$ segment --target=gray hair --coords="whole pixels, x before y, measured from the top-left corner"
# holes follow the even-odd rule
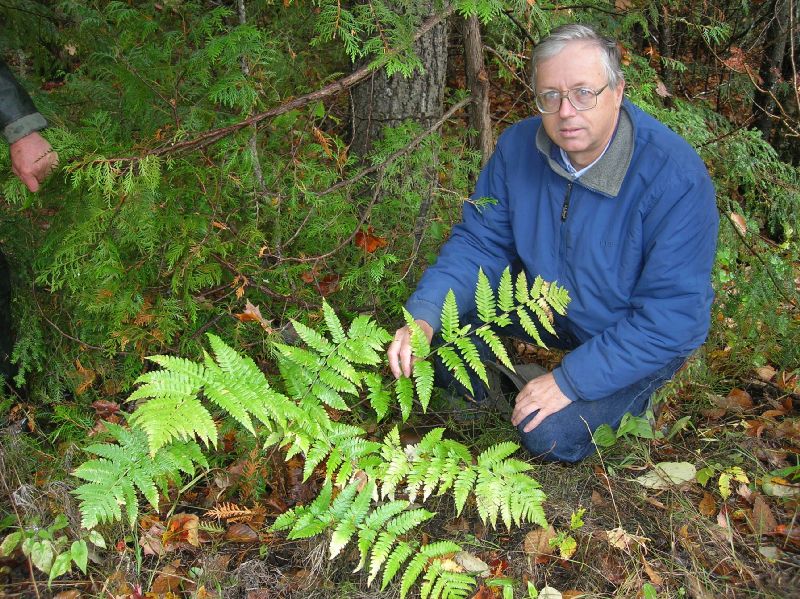
[[[548,37],[539,42],[535,47],[532,54],[532,84],[535,91],[537,69],[538,65],[543,61],[553,57],[560,53],[568,43],[575,41],[587,42],[600,49],[601,61],[606,72],[609,87],[615,89],[625,79],[621,67],[621,54],[616,40],[602,35],[590,26],[575,23],[560,26],[553,30]]]

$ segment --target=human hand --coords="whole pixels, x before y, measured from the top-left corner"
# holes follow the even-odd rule
[[[27,187],[32,192],[36,192],[41,184],[58,164],[58,155],[53,150],[49,142],[36,131],[18,140],[10,145],[10,152],[12,171]]]
[[[527,423],[523,430],[526,433],[534,429],[547,417],[561,410],[569,405],[572,401],[562,393],[557,384],[552,373],[547,373],[528,382],[519,393],[516,398],[516,404],[511,417],[512,425],[517,426],[527,418],[532,413],[538,411],[534,417]]]
[[[411,332],[409,326],[405,326],[397,330],[393,341],[390,345],[387,351],[387,355],[391,371],[396,378],[400,378],[401,374],[407,377],[411,375],[414,359],[411,348]],[[414,320],[420,327],[430,343],[433,336],[433,329],[430,324],[423,320]]]

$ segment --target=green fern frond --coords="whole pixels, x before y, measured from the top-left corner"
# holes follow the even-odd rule
[[[195,396],[162,395],[151,399],[138,407],[129,419],[131,425],[142,429],[147,434],[147,445],[152,455],[173,440],[187,440],[197,437],[207,445],[217,446],[217,428],[209,412]]]
[[[461,547],[455,543],[448,541],[439,541],[422,547],[417,554],[411,561],[405,571],[401,580],[400,597],[404,599],[413,585],[419,577],[425,567],[431,559],[437,557],[450,553],[455,553],[461,551]]]
[[[525,332],[533,338],[537,343],[539,345],[546,348],[547,347],[543,342],[536,326],[524,307],[519,307],[516,311],[520,324]]]
[[[434,370],[433,366],[429,361],[416,363],[412,372],[415,384],[417,395],[423,411],[426,412],[429,404],[434,384]]]
[[[323,314],[325,322],[332,339],[335,344],[340,344],[345,342],[347,337],[342,326],[341,322],[332,307],[328,303],[327,301],[323,300]]]
[[[519,449],[519,446],[515,443],[510,441],[497,444],[490,447],[484,451],[478,456],[477,461],[478,465],[483,468],[489,468],[500,462],[511,455]]]
[[[438,348],[437,351],[445,367],[453,374],[454,378],[472,393],[474,393],[470,378],[462,360],[454,350],[450,346],[443,345]]]
[[[384,568],[384,572],[381,585],[382,592],[388,585],[397,573],[401,567],[411,556],[415,550],[415,546],[405,541],[401,541],[397,545],[387,559]]]
[[[396,397],[401,409],[402,420],[406,421],[410,416],[413,404],[413,384],[412,379],[401,375],[401,377],[396,381],[395,388]]]
[[[326,356],[334,350],[334,346],[318,332],[305,325],[298,321],[293,320],[291,321],[295,331],[305,344],[323,356]]]
[[[506,349],[503,343],[496,333],[489,328],[478,328],[476,331],[476,335],[486,343],[494,355],[505,366],[514,372],[514,367],[509,357]]]
[[[530,300],[530,293],[527,281],[527,277],[525,271],[523,270],[518,273],[515,286],[515,298],[518,304],[524,305]]]
[[[458,335],[459,325],[458,319],[459,317],[455,294],[450,290],[447,294],[444,301],[441,313],[441,333],[442,337],[445,342],[450,342]]]
[[[511,273],[509,268],[506,268],[502,273],[497,293],[498,299],[498,306],[501,312],[507,313],[512,311],[514,307],[514,293]]]
[[[479,377],[488,387],[488,380],[486,370],[476,346],[471,339],[464,337],[460,337],[455,339],[454,343],[466,363]]]
[[[478,282],[476,287],[475,298],[478,316],[483,323],[492,323],[496,317],[496,304],[493,290],[489,280],[481,268],[478,274]]]
[[[367,373],[364,378],[368,391],[367,397],[371,407],[375,411],[378,421],[382,420],[388,412],[389,404],[391,397],[389,393],[383,386],[382,378],[377,373]]]
[[[454,497],[457,515],[460,515],[477,477],[477,473],[472,469],[468,468],[463,470],[457,475],[453,484],[454,492]]]

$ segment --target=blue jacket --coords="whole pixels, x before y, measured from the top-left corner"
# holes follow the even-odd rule
[[[480,175],[473,198],[491,197],[498,203],[478,209],[471,203],[464,203],[463,222],[454,227],[435,264],[427,269],[406,305],[411,314],[439,329],[441,305],[448,290],[454,290],[461,315],[475,309],[474,291],[480,266],[495,286],[505,266],[523,267],[530,279],[538,274],[567,288],[571,298],[566,317],[555,323],[578,339],[580,345],[566,356],[554,373],[559,388],[571,399],[592,400],[604,398],[652,373],[677,357],[686,356],[702,344],[708,333],[713,292],[710,283],[719,221],[713,185],[702,160],[685,140],[626,100],[611,144],[599,161],[578,179],[574,179],[560,161],[558,148],[548,138],[538,117],[526,119],[507,129],[500,137],[495,152]]]

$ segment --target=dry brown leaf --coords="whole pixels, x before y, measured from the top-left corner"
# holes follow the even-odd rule
[[[615,7],[619,12],[625,11],[631,7],[633,3],[632,0],[615,0]]]
[[[746,221],[743,216],[737,213],[730,212],[729,217],[730,219],[738,231],[742,235],[746,235],[747,231],[747,225]]]
[[[247,300],[244,311],[237,314],[233,314],[233,316],[242,322],[257,322],[267,333],[271,334],[275,332],[270,326],[271,321],[264,319],[260,312],[260,308]]]
[[[645,572],[652,583],[659,586],[663,584],[663,577],[657,572],[655,570],[646,559],[642,555],[642,562]]]
[[[359,230],[354,237],[354,242],[356,246],[362,248],[368,253],[373,253],[378,249],[388,245],[387,239],[379,236],[374,235],[373,227],[369,226],[366,232]]]
[[[472,597],[472,599],[495,599],[497,596],[492,588],[490,588],[482,584],[478,589],[476,593]]]
[[[741,483],[737,489],[737,494],[750,504],[754,503],[753,502],[753,493],[747,484]]]
[[[562,596],[563,599],[578,599],[585,598],[591,596],[584,592],[573,589],[563,591]]]
[[[472,553],[465,551],[460,551],[454,557],[455,564],[461,569],[455,570],[448,570],[455,572],[462,572],[464,571],[477,574],[483,577],[486,577],[490,575],[490,566],[484,561]]]
[[[597,507],[601,507],[607,505],[607,500],[597,491],[593,489],[591,496],[591,502],[593,506]]]
[[[650,540],[645,537],[631,534],[627,532],[621,527],[616,528],[608,531],[606,531],[607,541],[614,547],[622,550],[627,551],[634,547],[639,546],[646,549],[646,542]]]
[[[718,420],[727,414],[727,410],[720,408],[711,408],[701,410],[702,415],[709,420]]]
[[[267,588],[260,588],[262,589],[249,590],[246,596],[246,599],[274,599],[277,595],[273,594],[271,590]]]
[[[184,573],[180,567],[180,560],[175,560],[172,564],[168,564],[162,569],[153,582],[150,592],[160,594],[173,593],[179,591]]]
[[[671,97],[672,95],[668,90],[663,82],[659,79],[655,90],[656,94],[663,98]]]
[[[524,549],[525,553],[532,556],[541,555],[553,555],[553,547],[551,547],[549,541],[557,536],[551,524],[547,529],[539,527],[526,534],[524,541]]]
[[[713,496],[709,492],[704,492],[704,495],[698,506],[699,512],[704,516],[709,517],[713,516],[717,513],[717,509],[716,502]]]
[[[771,533],[775,530],[778,524],[776,519],[771,509],[766,501],[760,495],[756,495],[753,503],[752,518],[751,525],[755,534],[760,536],[764,534]]]
[[[197,590],[194,596],[194,599],[218,599],[219,595],[215,591],[206,589],[205,585],[201,585]]]
[[[235,523],[229,527],[225,534],[225,540],[238,543],[253,543],[259,541],[259,536],[257,532],[248,525],[244,523]]]
[[[74,589],[70,590],[66,590],[59,593],[53,596],[53,599],[80,599],[81,595],[80,591]]]
[[[771,366],[768,365],[763,367],[757,368],[755,371],[758,378],[763,381],[768,382],[772,380],[775,375],[777,371]]]
[[[726,397],[718,396],[713,396],[713,400],[717,407],[729,411],[740,412],[752,408],[753,404],[751,396],[745,391],[741,389],[733,389]]]

